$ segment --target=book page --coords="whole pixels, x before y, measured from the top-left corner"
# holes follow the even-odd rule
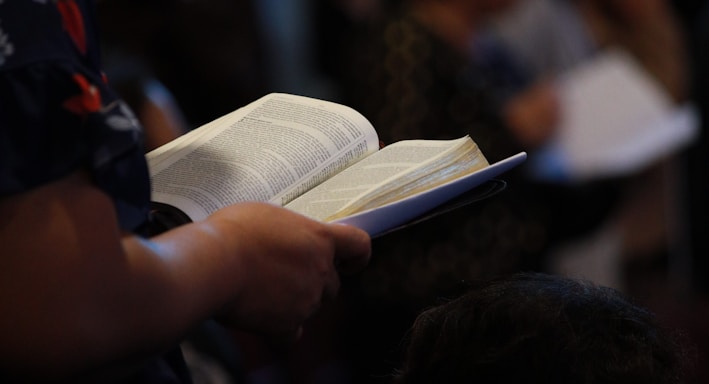
[[[363,116],[349,107],[325,101],[285,94],[270,94],[240,109],[203,126],[152,152],[147,155],[153,188],[153,201],[174,206],[182,210],[193,220],[200,220],[222,207],[242,201],[262,201],[282,205],[362,158],[378,150],[379,143],[375,130]]]
[[[478,198],[485,198],[485,191],[481,197],[480,191],[473,191],[473,189],[523,163],[528,155],[524,151],[466,175],[462,176],[431,189],[426,190],[385,205],[356,213],[333,221],[337,223],[352,225],[364,230],[373,237],[379,236],[402,226],[419,222],[427,217],[431,217],[455,208],[445,208],[446,202],[451,202],[455,206],[453,199],[470,194],[462,200],[478,200]]]
[[[333,214],[346,215],[350,212],[368,208],[362,204],[354,205],[356,201],[375,202],[374,205],[383,204],[388,200],[397,199],[419,192],[418,188],[425,181],[428,187],[443,183],[462,174],[469,173],[488,165],[487,161],[468,136],[457,140],[410,140],[398,142],[387,146],[376,153],[366,158],[286,205],[290,209],[316,219],[327,221],[335,218]],[[378,199],[385,195],[388,199]],[[431,180],[431,175],[435,176],[435,180]],[[448,170],[443,169],[452,164]]]

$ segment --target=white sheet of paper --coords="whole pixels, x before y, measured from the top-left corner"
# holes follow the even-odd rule
[[[612,177],[637,171],[689,144],[698,134],[698,114],[692,105],[676,106],[657,82],[626,53],[620,50],[611,50],[599,55],[591,61],[560,77],[559,86],[562,119],[555,138],[543,149],[530,155],[528,162],[533,174],[540,179],[555,180],[585,180],[602,177]]]

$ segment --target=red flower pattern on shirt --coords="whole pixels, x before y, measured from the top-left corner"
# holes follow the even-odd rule
[[[62,17],[64,28],[70,36],[75,45],[82,55],[85,55],[87,51],[87,42],[84,24],[84,20],[80,9],[74,0],[58,0],[56,4],[59,11]]]
[[[73,78],[81,90],[81,93],[66,100],[63,104],[64,108],[65,108],[73,113],[81,116],[85,116],[93,112],[97,112],[101,110],[102,104],[101,94],[96,86],[92,84],[81,74],[74,74]]]

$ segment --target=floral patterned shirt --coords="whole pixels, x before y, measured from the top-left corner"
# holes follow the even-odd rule
[[[62,178],[79,169],[87,170],[96,185],[113,198],[122,229],[134,230],[146,220],[149,208],[150,186],[142,142],[142,129],[130,110],[109,88],[100,67],[97,31],[94,21],[94,5],[92,0],[0,0],[0,197],[17,194]]]

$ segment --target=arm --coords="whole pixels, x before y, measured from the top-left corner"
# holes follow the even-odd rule
[[[134,363],[135,356],[147,356],[171,346],[189,329],[203,319],[219,314],[233,325],[252,331],[277,334],[297,331],[302,323],[317,307],[322,299],[335,294],[340,281],[334,267],[336,257],[343,267],[362,268],[370,254],[367,234],[349,227],[320,224],[271,205],[252,203],[229,207],[204,221],[181,227],[150,240],[121,234],[116,224],[111,201],[82,175],[77,174],[21,195],[0,200],[0,241],[4,246],[0,260],[0,343],[0,371],[25,370],[49,376],[62,376],[92,370],[115,369],[114,362]]]

